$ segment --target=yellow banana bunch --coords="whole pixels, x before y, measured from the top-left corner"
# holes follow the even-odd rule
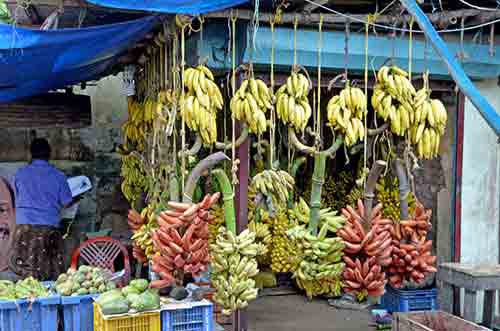
[[[145,169],[143,163],[140,159],[135,153],[131,153],[122,157],[122,163],[121,174],[122,180],[121,189],[123,194],[130,204],[134,207],[137,201],[140,197],[142,193],[147,191],[148,185],[148,181]]]
[[[340,93],[341,94],[332,97],[327,106],[327,115],[330,126],[345,136],[345,144],[350,147],[358,141],[362,141],[364,139],[365,133],[363,121],[364,115],[367,110],[367,99],[364,93],[361,89],[347,85]]]
[[[277,107],[276,105],[277,117],[285,124],[290,124],[295,130],[304,131],[310,118],[312,113],[312,109],[309,103],[308,94],[311,88],[309,80],[302,73],[292,73],[290,77],[288,77],[286,84],[279,88],[276,93]]]
[[[208,146],[214,144],[217,138],[216,113],[223,108],[224,103],[222,94],[218,86],[214,81],[214,77],[212,73],[207,67],[201,65],[195,68],[187,68],[183,74],[183,83],[188,92],[180,99],[180,109],[181,115],[184,119],[188,127],[192,130],[200,133],[204,144]]]
[[[290,221],[286,211],[280,209],[272,219],[272,231],[271,268],[273,272],[293,272],[296,267],[296,262],[297,248],[289,239],[286,232],[295,224]]]
[[[382,177],[376,185],[376,195],[378,202],[383,205],[382,213],[384,217],[392,220],[396,222],[400,221],[400,204],[399,195],[398,180],[399,179],[395,178],[391,181],[388,177]],[[415,210],[416,204],[416,200],[414,195],[411,191],[408,195],[408,207],[409,215],[413,215]]]
[[[224,209],[222,206],[218,205],[214,205],[211,210],[211,214],[214,218],[213,219],[209,224],[209,244],[211,244],[215,243],[215,241],[221,227],[224,227],[225,221],[225,216]]]
[[[423,88],[416,93],[414,104],[415,112],[412,123],[412,128],[410,132],[411,143],[417,146],[417,153],[420,158],[431,159],[438,155],[441,137],[444,133],[447,121],[447,110],[440,100],[430,98],[430,90]]]
[[[266,253],[258,256],[257,259],[259,266],[267,266],[271,264],[270,252],[272,248],[272,237],[270,225],[268,220],[270,216],[266,211],[259,210],[260,216],[260,222],[256,222],[255,220],[251,220],[248,224],[248,229],[256,234],[256,241],[266,247]]]
[[[328,232],[336,232],[339,227],[335,224],[345,224],[345,219],[341,216],[337,216],[336,218],[323,224],[317,236],[313,235],[302,226],[298,226],[291,229],[286,233],[298,248],[299,260],[298,266],[294,273],[295,278],[299,287],[306,290],[306,294],[310,298],[317,295],[324,294],[328,294],[334,296],[340,295],[342,287],[341,276],[345,266],[346,265],[342,262],[343,252],[345,245],[341,237],[327,237]]]
[[[277,209],[281,207],[286,207],[290,192],[294,190],[295,180],[288,172],[281,170],[265,170],[253,177],[251,185],[255,186],[256,190],[265,196],[270,198],[272,202],[272,207],[268,209]]]
[[[378,115],[385,121],[390,123],[390,128],[393,133],[400,136],[405,136],[406,132],[411,128],[412,119],[415,113],[413,103],[416,91],[412,84],[408,78],[408,73],[397,66],[388,67],[384,66],[378,71],[377,78],[377,82],[371,100],[372,105]]]
[[[273,110],[272,97],[270,90],[262,80],[250,78],[252,79],[243,81],[240,87],[233,97],[230,102],[230,108],[232,112],[232,116],[236,119],[245,122],[252,133],[260,135],[267,130],[267,121],[265,116],[266,110]]]
[[[248,301],[256,299],[258,292],[255,282],[253,278],[259,273],[256,257],[263,253],[263,245],[255,243],[256,235],[247,229],[238,235],[233,234],[222,227],[219,231],[214,244],[210,245],[211,264],[213,271],[211,278],[212,283],[216,290],[214,297],[215,302],[223,306],[222,314],[229,315],[237,309],[242,309],[248,306]]]
[[[144,224],[133,234],[131,238],[139,248],[143,250],[148,260],[151,259],[156,252],[153,244],[152,235],[152,231],[158,227],[154,213],[153,205],[149,205],[141,211],[141,217],[146,220]]]

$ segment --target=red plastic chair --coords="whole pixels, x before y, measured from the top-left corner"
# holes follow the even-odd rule
[[[121,252],[122,256],[123,254],[125,274],[116,282],[118,287],[122,287],[128,284],[131,273],[129,255],[126,247],[116,240],[110,237],[105,236],[101,237],[95,237],[84,242],[73,252],[71,264],[71,268],[78,269],[78,262],[81,257],[84,263],[94,267],[99,267],[110,271],[114,273],[115,271],[114,262]]]

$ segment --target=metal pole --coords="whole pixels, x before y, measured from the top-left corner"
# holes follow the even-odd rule
[[[482,95],[465,73],[461,66],[432,25],[429,19],[421,9],[415,0],[399,0],[406,9],[414,18],[429,40],[440,57],[445,62],[452,77],[466,97],[470,99],[473,104],[496,134],[500,137],[500,117],[492,106]]]

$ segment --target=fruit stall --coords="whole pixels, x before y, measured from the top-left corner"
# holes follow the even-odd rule
[[[15,282],[0,281],[0,326],[6,330],[54,330],[62,326],[64,330],[92,330],[211,331],[219,327],[236,330],[247,329],[246,312],[264,296],[285,292],[303,296],[305,305],[318,300],[351,307],[373,307],[377,318],[389,318],[387,313],[437,311],[437,291],[434,276],[437,271],[436,191],[429,182],[445,181],[432,170],[442,166],[440,158],[449,151],[455,124],[454,84],[441,78],[448,73],[434,63],[438,57],[427,50],[427,41],[415,37],[413,18],[403,30],[409,34],[396,40],[396,34],[378,33],[370,26],[378,17],[370,14],[354,31],[350,22],[325,22],[321,14],[314,23],[289,11],[283,1],[264,16],[246,9],[212,13],[205,16],[170,15],[137,48],[143,53],[125,67],[128,119],[121,127],[122,143],[115,148],[121,159],[121,192],[131,206],[127,216],[135,275],[126,267],[122,273],[116,273],[112,264],[94,259],[89,265],[75,263],[52,283],[29,278]],[[395,319],[409,325],[410,318],[423,325],[435,324],[417,314]],[[31,311],[29,319],[19,318]]]

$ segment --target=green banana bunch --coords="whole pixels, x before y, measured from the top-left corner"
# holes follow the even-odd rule
[[[256,190],[265,196],[271,198],[274,208],[283,207],[287,205],[290,192],[294,190],[295,180],[288,172],[281,170],[265,170],[253,177],[251,185],[255,186]]]
[[[335,210],[339,210],[345,206],[348,193],[352,186],[355,185],[355,178],[352,172],[348,170],[326,176],[322,189],[321,200],[322,206],[331,208]],[[310,197],[312,185],[312,177],[309,176],[305,184],[305,188],[303,195],[305,201],[310,201]]]
[[[237,236],[222,227],[219,231],[215,243],[210,245],[211,265],[213,268],[212,283],[216,290],[214,296],[214,300],[223,307],[222,314],[229,315],[237,309],[242,309],[248,306],[248,301],[254,300],[257,296],[258,292],[255,282],[253,278],[259,273],[256,257],[264,252],[265,246],[255,243],[256,235],[247,229]]]
[[[277,107],[276,105],[277,117],[285,124],[289,124],[297,130],[304,131],[310,118],[312,113],[312,109],[309,103],[308,94],[311,88],[310,82],[304,74],[294,72],[287,80],[286,84],[280,87],[276,93]]]
[[[261,255],[257,256],[257,260],[258,264],[262,266],[266,266],[271,264],[270,252],[272,243],[272,238],[271,229],[268,221],[269,215],[266,211],[259,210],[261,222],[257,223],[255,220],[249,221],[248,225],[248,229],[256,234],[256,241],[266,247],[266,253]]]
[[[209,146],[215,143],[217,138],[216,113],[223,108],[224,102],[222,94],[218,86],[214,81],[214,77],[212,73],[207,67],[201,65],[195,68],[187,68],[183,74],[183,83],[188,92],[180,98],[180,109],[181,115],[190,129],[200,134],[205,145]]]
[[[348,147],[354,145],[357,141],[361,141],[364,139],[365,133],[363,121],[364,116],[367,111],[367,99],[362,89],[351,87],[347,84],[346,88],[341,91],[339,95],[333,96],[328,103],[327,108],[327,115],[330,126],[345,136],[345,143]]]
[[[311,298],[316,295],[323,294],[340,295],[342,286],[341,277],[345,265],[342,261],[344,245],[342,238],[334,237],[326,237],[329,232],[336,232],[345,222],[345,218],[340,215],[326,222],[322,226],[317,236],[313,235],[302,226],[298,226],[291,229],[287,232],[288,236],[298,247],[300,261],[294,275],[299,286],[306,290],[307,297]]]
[[[338,216],[338,212],[329,208],[325,208],[320,210],[320,217],[319,226],[322,227],[326,224],[329,224],[329,227],[324,230],[330,229],[329,230],[334,233],[344,225],[345,221],[344,217]],[[299,201],[295,203],[295,208],[288,211],[292,218],[297,221],[297,224],[304,225],[309,223],[310,208],[303,198],[299,198]]]
[[[412,144],[417,145],[417,153],[420,158],[431,159],[438,155],[441,137],[444,133],[447,121],[447,110],[441,101],[437,99],[431,99],[430,96],[431,91],[424,87],[417,92],[414,103],[415,113],[412,119],[412,127],[410,131],[410,137]]]
[[[121,175],[122,178],[121,189],[125,197],[134,209],[137,201],[143,192],[146,192],[148,187],[148,181],[145,169],[142,160],[134,153],[122,156],[122,160]]]
[[[244,80],[238,90],[230,101],[230,108],[235,119],[243,121],[247,124],[250,132],[259,135],[264,133],[267,129],[267,121],[265,116],[266,110],[273,110],[272,97],[270,90],[262,80],[252,78],[248,80]]]
[[[384,65],[377,73],[377,82],[371,100],[372,105],[376,112],[377,116],[381,117],[385,121],[390,123],[390,128],[393,133],[400,136],[405,136],[406,132],[411,128],[411,119],[414,115],[414,98],[417,92],[408,78],[408,73],[402,69],[396,66],[389,67]]]

